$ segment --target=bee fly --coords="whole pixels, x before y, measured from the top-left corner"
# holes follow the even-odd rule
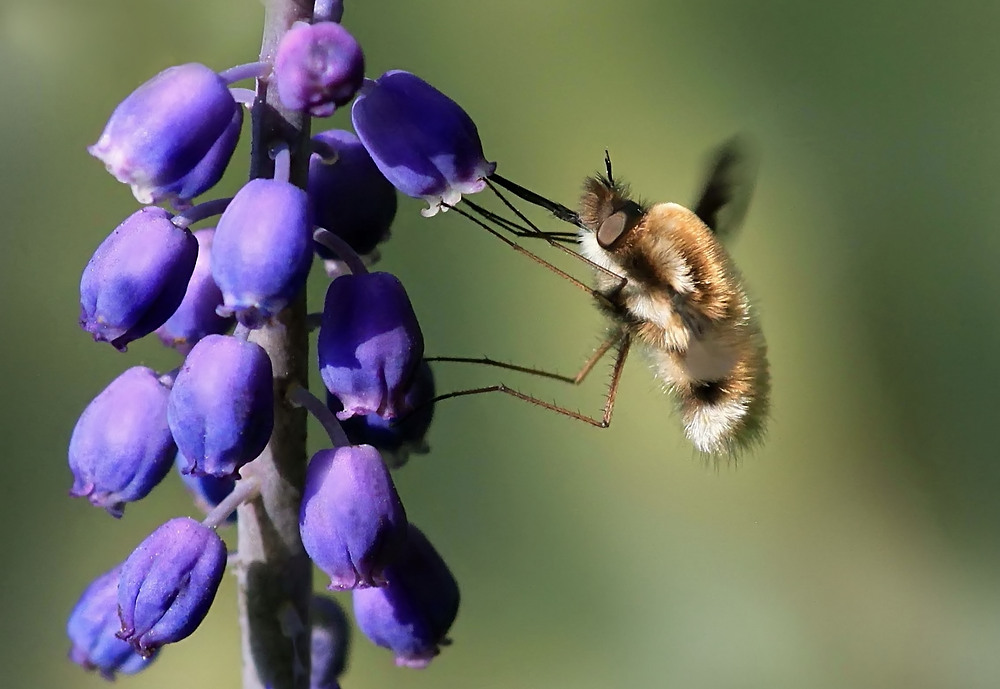
[[[624,360],[633,344],[647,352],[654,374],[676,399],[687,437],[699,451],[717,455],[736,454],[761,438],[767,414],[769,382],[766,348],[759,324],[738,272],[720,239],[740,224],[749,201],[752,179],[738,141],[732,140],[719,149],[701,196],[691,210],[675,203],[648,204],[631,197],[628,186],[614,179],[609,156],[605,155],[606,173],[586,179],[578,213],[495,174],[488,179],[489,186],[521,221],[517,223],[467,200],[455,209],[513,247],[591,293],[610,322],[607,337],[576,376],[565,376],[484,358],[439,357],[435,360],[479,363],[579,384],[607,351],[618,349],[602,417],[590,417],[500,385],[440,395],[435,401],[451,397],[498,391],[603,428],[609,426]],[[496,227],[521,238],[540,238],[593,266],[595,286],[587,286],[498,232]],[[575,233],[542,231],[518,211],[497,186],[577,227]],[[577,242],[579,254],[562,245]]]

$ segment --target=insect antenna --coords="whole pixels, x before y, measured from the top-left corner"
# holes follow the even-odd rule
[[[609,183],[611,187],[614,187],[615,185],[614,179],[612,171],[612,165],[608,149],[605,149],[605,162],[607,177]]]

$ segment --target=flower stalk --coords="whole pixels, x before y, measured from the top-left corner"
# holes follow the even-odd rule
[[[261,487],[260,496],[238,508],[238,598],[243,658],[243,689],[309,689],[309,624],[296,629],[281,625],[290,605],[301,620],[308,620],[312,586],[312,566],[304,550],[299,533],[298,516],[306,468],[306,411],[287,402],[286,392],[291,384],[306,385],[308,369],[308,342],[304,291],[272,323],[254,332],[250,339],[263,347],[272,360],[276,400],[274,432],[265,452],[249,467]],[[291,155],[291,182],[304,188],[310,152],[308,116],[285,109],[268,82],[258,81],[257,100],[252,109],[251,178],[269,177],[273,174],[272,147],[279,142],[288,145]],[[279,40],[295,21],[309,20],[313,3],[302,0],[267,0],[260,60],[267,60],[275,51]]]

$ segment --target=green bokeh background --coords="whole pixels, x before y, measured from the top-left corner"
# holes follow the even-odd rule
[[[994,3],[573,1],[347,0],[346,24],[366,46],[370,76],[392,67],[414,70],[462,103],[478,123],[488,153],[504,174],[568,204],[609,147],[618,171],[647,199],[691,201],[709,149],[738,130],[753,137],[762,159],[755,201],[733,252],[759,305],[770,349],[774,396],[768,442],[738,465],[706,466],[692,451],[640,356],[628,363],[613,427],[602,432],[505,398],[487,396],[442,404],[430,436],[433,450],[396,474],[408,511],[443,552],[462,585],[463,603],[451,646],[423,673],[394,667],[389,654],[357,638],[344,687],[492,687],[879,688],[996,687],[1000,682],[1000,466],[997,448],[1000,312],[1000,79],[1000,7]],[[104,686],[65,660],[64,618],[84,586],[169,516],[194,513],[175,476],[119,521],[69,497],[65,448],[77,414],[109,380],[129,364],[175,365],[156,343],[136,343],[125,356],[92,342],[76,328],[78,275],[94,247],[136,204],[86,153],[118,99],[166,65],[196,59],[219,69],[255,58],[262,13],[255,0],[0,0],[0,79],[3,338],[3,563],[0,569],[0,686],[16,688]],[[425,220],[416,201],[405,201],[381,265],[403,278],[422,321],[430,354],[493,356],[571,372],[598,341],[600,318],[584,296],[453,215]],[[119,679],[122,687],[237,689],[239,659],[233,581],[228,577],[206,624],[140,676]],[[587,411],[600,408],[601,380],[572,391],[504,374],[502,380]],[[439,367],[441,390],[495,382],[497,373]],[[235,165],[222,192],[237,188],[246,169]],[[318,271],[310,292],[315,305],[324,289]]]

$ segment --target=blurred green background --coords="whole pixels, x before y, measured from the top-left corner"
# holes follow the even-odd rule
[[[628,364],[612,429],[599,431],[506,398],[487,396],[442,404],[430,436],[433,451],[397,472],[398,486],[411,517],[436,543],[462,584],[463,602],[450,647],[424,672],[395,668],[389,654],[357,637],[344,688],[519,687],[851,688],[994,687],[1000,685],[1000,465],[997,447],[1000,322],[1000,116],[1000,6],[994,3],[744,2],[512,0],[501,2],[347,0],[345,23],[365,45],[371,77],[393,67],[413,70],[461,102],[478,123],[488,154],[508,177],[572,205],[583,177],[600,168],[606,146],[621,174],[647,199],[691,202],[709,150],[736,131],[751,135],[763,157],[756,196],[733,252],[759,305],[773,366],[773,416],[766,444],[737,465],[705,466],[681,436],[677,419],[638,355]],[[171,63],[196,60],[220,69],[255,58],[262,13],[256,0],[1,0],[0,21],[3,246],[0,271],[7,334],[3,339],[4,563],[0,571],[0,685],[15,688],[104,686],[65,660],[64,619],[83,587],[169,516],[194,513],[175,476],[119,521],[69,497],[65,448],[76,417],[89,400],[124,367],[141,363],[169,369],[176,361],[154,342],[135,344],[125,356],[91,342],[76,326],[78,277],[93,248],[136,204],[86,153],[115,104],[134,87]],[[453,215],[426,220],[406,201],[381,265],[404,279],[423,323],[429,354],[482,355],[572,372],[597,343],[601,319],[583,295]],[[233,581],[228,577],[213,612],[192,639],[169,649],[144,675],[119,679],[121,687],[237,689],[239,656]],[[504,375],[504,381],[586,411],[601,407],[600,375],[578,391]],[[497,381],[497,372],[440,366],[441,390]],[[238,187],[246,168],[237,163],[220,194]],[[311,290],[314,305],[325,287],[317,270]]]

